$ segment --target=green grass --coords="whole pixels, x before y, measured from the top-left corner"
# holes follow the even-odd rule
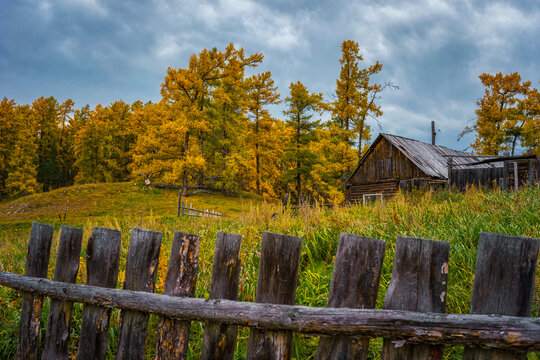
[[[387,241],[377,308],[381,308],[391,274],[396,236],[403,235],[450,241],[450,266],[447,301],[447,313],[469,313],[479,233],[483,231],[523,236],[540,237],[540,188],[525,189],[517,193],[469,191],[465,194],[442,192],[399,196],[384,204],[335,208],[302,208],[296,212],[281,209],[280,205],[253,199],[242,199],[211,195],[194,196],[188,200],[197,208],[215,210],[230,216],[222,219],[194,219],[176,216],[177,192],[166,190],[145,190],[131,183],[111,184],[81,185],[0,203],[0,270],[24,274],[26,248],[32,221],[46,222],[55,226],[55,238],[51,254],[55,254],[60,224],[82,227],[87,239],[93,226],[104,226],[122,230],[121,270],[125,267],[130,227],[140,227],[163,232],[163,239],[156,290],[161,293],[174,229],[201,235],[200,266],[196,297],[208,298],[216,233],[222,231],[244,234],[241,253],[242,265],[239,298],[244,301],[254,301],[259,259],[261,232],[269,231],[303,237],[303,244],[296,300],[297,304],[322,307],[326,305],[339,234],[345,232]],[[18,315],[20,311],[20,294],[10,289],[0,286],[0,358],[11,358],[16,347]],[[316,354],[317,338],[295,334],[293,358],[310,360]],[[193,322],[190,346],[190,358],[198,358],[203,328],[202,324]],[[237,356],[239,360],[245,357],[249,329],[240,328]],[[114,311],[110,334],[111,358],[118,333],[118,312]],[[446,346],[444,359],[461,359],[462,348]],[[381,339],[373,339],[371,343],[371,358],[377,359],[382,343]],[[540,298],[537,272],[533,316],[537,317]],[[74,323],[80,326],[81,304],[75,304]],[[77,282],[85,283],[86,269],[82,260]],[[149,359],[154,350],[153,336],[149,336],[147,346]],[[155,333],[157,319],[152,315],[149,328],[150,334]],[[76,348],[78,327],[74,326],[72,348]],[[55,255],[51,255],[49,277],[53,274]],[[529,359],[538,359],[538,354],[529,354]],[[122,270],[119,279],[119,287],[123,277]],[[86,245],[83,241],[83,255]]]

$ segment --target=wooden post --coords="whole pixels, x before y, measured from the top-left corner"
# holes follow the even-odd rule
[[[539,239],[503,235],[488,233],[481,233],[478,251],[472,297],[471,314],[495,314],[511,316],[530,317],[535,288],[535,275],[540,243]],[[490,359],[503,360],[526,359],[526,354],[496,350],[485,350],[473,347],[465,348],[464,355],[464,360],[486,360]]]
[[[393,268],[390,283],[385,298],[384,309],[437,313],[444,313],[446,309],[446,289],[448,269],[449,243],[445,242],[401,236],[398,235]],[[443,347],[424,344],[414,345],[405,344],[401,342],[384,339],[383,343],[382,360],[395,360],[402,359],[435,360],[442,359]]]
[[[177,211],[177,216],[178,218],[180,214],[180,210],[182,202],[182,190],[179,190]]]
[[[237,300],[239,282],[239,278],[241,266],[240,259],[240,248],[242,239],[242,235],[218,232],[216,239],[212,277],[209,299],[218,299]],[[206,323],[202,346],[201,356],[200,360],[210,360],[212,359],[233,360],[237,336],[237,326],[229,326],[218,323]]]
[[[329,294],[328,307],[337,308],[365,308],[374,309],[376,304],[380,278],[384,257],[385,241],[378,240],[342,233],[340,237]],[[369,338],[339,337],[320,337],[316,360],[334,359],[367,359]]]
[[[263,231],[262,238],[261,255],[258,274],[256,302],[262,303],[294,305],[295,297],[302,240],[298,237],[278,234]],[[264,331],[254,328],[250,330],[246,360],[265,359],[269,360],[276,359],[289,359],[291,355],[292,341],[292,331]]]
[[[517,161],[513,163],[514,179],[514,190],[517,191],[519,190],[519,180],[518,165]]]
[[[40,327],[43,297],[34,295],[27,293],[22,293],[21,314],[19,328],[19,341],[16,354],[15,359],[36,359],[38,354]],[[27,251],[26,266],[25,275],[40,278],[46,278],[47,274],[53,231],[53,226],[34,222],[33,221]]]
[[[509,183],[508,170],[508,163],[509,162],[505,161],[503,163],[503,182],[502,186],[504,191],[508,191]]]
[[[116,288],[119,268],[119,260],[121,244],[121,231],[95,226],[89,239],[86,251],[87,273],[87,285],[99,286],[107,288]],[[84,308],[81,331],[77,356],[77,360],[87,360],[104,359],[107,351],[109,322],[111,310],[106,308],[93,305],[89,305]]]
[[[193,297],[195,293],[197,275],[199,266],[198,261],[198,257],[200,242],[200,237],[196,235],[175,231],[167,273],[165,281],[164,294],[172,296]],[[187,355],[190,326],[191,321],[184,321],[163,317],[159,322],[157,331],[158,335],[156,347],[156,359],[185,359]]]
[[[68,359],[69,344],[71,319],[72,315],[72,302],[68,302],[52,299],[49,308],[49,314],[44,347],[41,359]],[[70,283],[75,283],[79,267],[80,253],[83,233],[82,229],[63,225],[61,228],[61,233],[58,247],[56,265],[54,276],[55,281]]]
[[[162,233],[143,229],[132,228],[130,242],[126,261],[125,280],[123,288],[127,290],[153,292],[158,267]],[[149,314],[137,311],[122,311],[118,349],[115,359],[139,359],[144,360],[145,352],[145,344]]]
[[[529,160],[528,163],[528,174],[527,172],[528,177],[527,181],[529,186],[533,186],[534,184],[534,172],[533,174],[534,168],[534,162],[531,160]]]
[[[452,183],[453,181],[452,176],[452,172],[453,158],[451,157],[447,159],[448,177],[448,190],[450,191],[452,187]]]

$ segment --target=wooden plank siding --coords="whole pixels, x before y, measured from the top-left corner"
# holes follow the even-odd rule
[[[347,192],[347,199],[351,202],[363,202],[363,195],[379,193],[386,197],[390,197],[396,194],[399,188],[399,181],[404,179],[425,178],[428,176],[420,169],[404,154],[387,140],[383,136],[374,146],[370,152],[357,169],[349,181]]]

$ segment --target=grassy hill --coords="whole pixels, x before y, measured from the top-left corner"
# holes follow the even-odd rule
[[[523,236],[540,237],[540,189],[532,188],[513,193],[470,191],[466,194],[442,192],[399,196],[384,204],[335,208],[304,208],[297,211],[282,209],[280,205],[255,199],[243,199],[212,195],[201,195],[188,198],[196,208],[216,210],[229,216],[221,219],[176,217],[177,192],[170,190],[143,189],[130,183],[112,184],[79,185],[0,203],[0,270],[23,273],[31,221],[45,222],[56,226],[49,273],[52,278],[60,224],[83,227],[86,240],[94,226],[104,226],[122,230],[121,270],[124,268],[130,228],[140,227],[163,232],[163,239],[156,290],[161,293],[174,229],[201,235],[200,268],[196,297],[208,297],[215,237],[218,230],[243,234],[241,285],[238,296],[245,301],[254,301],[258,266],[261,234],[264,230],[303,237],[303,245],[296,303],[311,306],[326,306],[334,258],[340,233],[345,232],[385,240],[387,244],[378,302],[380,309],[390,279],[396,235],[404,235],[450,241],[450,264],[447,304],[447,313],[469,313],[478,238],[481,231]],[[0,287],[0,358],[11,358],[16,345],[20,295],[10,289]],[[295,335],[293,358],[304,359],[312,358],[316,352],[317,338]],[[194,323],[189,358],[198,358],[202,328],[202,324]],[[241,328],[237,353],[241,359],[247,345],[248,330]],[[110,335],[111,352],[118,334],[118,314],[114,313]],[[446,359],[458,359],[461,351],[460,347],[446,347]],[[377,358],[382,340],[372,340],[372,357]],[[540,298],[538,285],[532,314],[537,317]],[[78,283],[85,283],[86,271],[82,260]],[[80,321],[82,306],[76,305],[74,310],[75,322]],[[156,321],[152,316],[149,331],[155,331]],[[78,337],[76,330],[73,337],[75,348]],[[120,272],[119,287],[123,279],[123,271]],[[149,344],[149,358],[153,347]]]

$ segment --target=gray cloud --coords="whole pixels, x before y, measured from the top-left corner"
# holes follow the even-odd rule
[[[206,48],[222,48],[231,41],[245,48],[247,53],[262,52],[265,56],[264,62],[256,71],[271,70],[284,98],[291,82],[301,80],[312,91],[331,96],[339,71],[340,43],[351,38],[359,43],[366,67],[378,60],[385,66],[375,81],[392,81],[401,88],[397,91],[386,91],[380,101],[384,114],[380,119],[382,130],[373,122],[372,129],[428,140],[430,121],[434,119],[441,130],[440,143],[459,149],[467,147],[470,138],[456,143],[457,133],[474,117],[475,101],[484,94],[477,76],[483,72],[518,72],[537,87],[540,76],[538,39],[540,35],[540,5],[532,1],[477,1],[455,0],[375,1],[353,2],[345,0],[332,1],[186,0],[119,1],[90,0],[16,0],[3,3],[0,18],[0,94],[21,103],[30,103],[39,96],[55,96],[61,101],[71,96],[78,106],[106,104],[121,98],[128,102],[158,100],[160,86],[168,66],[186,67],[190,56]],[[279,117],[283,105],[272,110]]]

